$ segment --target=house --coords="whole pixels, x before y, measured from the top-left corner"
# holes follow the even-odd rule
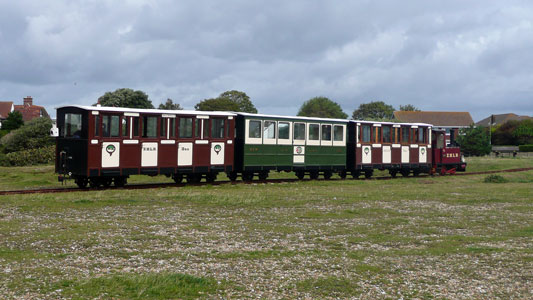
[[[474,123],[472,118],[469,112],[451,112],[429,111],[394,111],[394,118],[402,122],[415,123],[425,123],[432,124],[435,129],[440,130],[446,130],[446,144],[452,144],[455,142],[455,138],[459,133],[459,129],[463,128],[467,128]]]
[[[2,121],[3,121],[9,116],[7,115],[13,111],[14,111],[14,107],[13,102],[0,102],[0,130],[2,126]]]
[[[533,119],[532,117],[526,116],[520,116],[513,113],[509,113],[505,114],[498,114],[492,115],[479,121],[474,125],[479,126],[491,126],[500,125],[507,122],[507,121],[514,120],[519,121],[527,119]]]
[[[14,105],[14,110],[17,111],[21,112],[21,113],[23,117],[23,121],[26,122],[39,117],[45,117],[49,118],[49,116],[45,108],[41,106],[35,105],[33,105],[33,98],[30,96],[23,98],[23,104],[21,105]]]

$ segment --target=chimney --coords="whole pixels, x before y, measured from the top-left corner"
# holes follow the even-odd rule
[[[23,99],[23,104],[25,107],[28,106],[32,106],[33,104],[33,100],[31,96],[28,96]]]

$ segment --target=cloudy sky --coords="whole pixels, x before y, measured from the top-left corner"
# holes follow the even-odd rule
[[[296,114],[301,104],[313,96],[325,96],[339,103],[349,116],[361,103],[380,100],[397,107],[402,104],[413,104],[423,110],[448,111],[469,111],[475,122],[491,114],[511,112],[533,116],[533,1],[470,1],[462,0],[430,1],[365,0],[357,1],[275,1],[226,1],[86,0],[52,1],[0,0],[0,101],[22,102],[24,96],[33,96],[35,104],[42,105],[54,116],[54,107],[69,104],[91,105],[105,92],[124,87],[146,91],[155,106],[169,98],[189,109],[202,99],[214,97],[225,91],[235,89],[246,92],[261,113]]]

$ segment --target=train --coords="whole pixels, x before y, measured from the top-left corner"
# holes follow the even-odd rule
[[[178,183],[185,180],[189,183],[213,182],[220,173],[225,173],[231,181],[267,180],[270,172],[293,172],[300,179],[331,178],[335,173],[343,179],[349,176],[371,178],[375,170],[387,170],[391,177],[425,174],[443,174],[466,170],[466,163],[459,147],[445,144],[445,131],[434,130],[432,124],[416,123],[402,123],[259,114],[236,112],[144,109],[115,107],[71,105],[57,108],[56,155],[55,169],[59,181],[72,180],[81,188],[92,187],[124,186],[131,175],[166,175]]]

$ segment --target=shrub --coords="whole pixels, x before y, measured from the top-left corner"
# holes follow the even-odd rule
[[[484,182],[487,183],[505,183],[509,181],[503,177],[499,175],[489,175],[485,177]]]
[[[28,122],[18,129],[12,131],[1,139],[0,142],[3,145],[5,153],[9,153],[24,150],[45,147],[53,144],[53,139],[50,138],[49,133],[52,126],[52,121],[47,118],[37,118]]]
[[[467,156],[481,156],[489,154],[491,151],[491,147],[489,143],[489,137],[488,128],[480,127],[475,127],[471,126],[461,130],[461,134],[457,137],[457,141],[461,147],[461,151]]]
[[[25,166],[43,164],[49,164],[55,162],[55,146],[48,146],[43,148],[31,149],[25,150],[9,153],[5,155],[0,155],[0,165],[5,166]]]
[[[519,147],[519,151],[522,152],[533,152],[533,144],[529,144],[531,145],[520,145]]]

